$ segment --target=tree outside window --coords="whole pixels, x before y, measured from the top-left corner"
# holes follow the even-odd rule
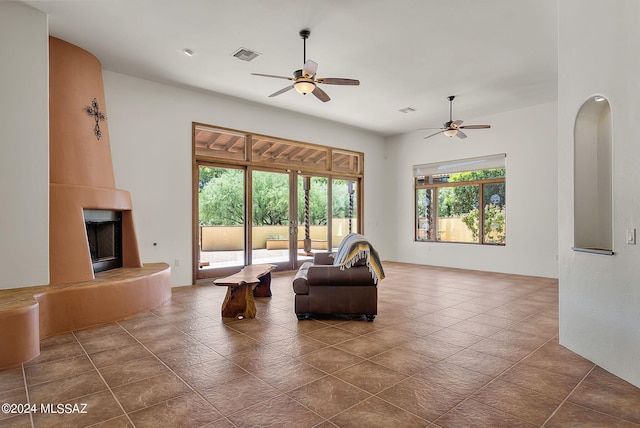
[[[242,226],[244,222],[244,171],[239,169],[208,167],[200,167],[199,194],[199,210],[200,226]],[[253,181],[254,190],[253,195],[254,200],[253,225],[287,225],[289,217],[288,207],[289,193],[288,175],[282,174],[256,174]],[[323,177],[314,177],[310,197],[310,225],[326,225],[328,220],[326,202],[328,179]],[[349,214],[349,197],[345,180],[335,180],[339,183],[345,183],[345,186],[334,186],[332,204],[333,216],[339,218],[347,218]],[[304,199],[298,198],[298,214],[303,212]],[[302,214],[300,214],[299,223],[303,224]],[[298,186],[303,187],[301,181]],[[299,194],[303,193],[299,188]]]

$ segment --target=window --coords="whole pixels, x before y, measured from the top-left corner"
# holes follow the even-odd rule
[[[501,245],[506,244],[506,181],[505,154],[414,166],[415,206],[416,219],[415,240],[426,242],[450,242]]]

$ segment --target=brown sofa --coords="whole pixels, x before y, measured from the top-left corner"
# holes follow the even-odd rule
[[[376,252],[362,235],[351,234],[343,239],[341,246],[336,253],[319,253],[315,255],[313,262],[305,262],[299,269],[293,281],[293,289],[295,293],[295,312],[299,320],[315,315],[364,315],[368,321],[373,321],[377,313],[377,282],[385,277]]]

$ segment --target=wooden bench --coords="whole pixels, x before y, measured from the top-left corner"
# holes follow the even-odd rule
[[[270,282],[270,272],[276,268],[276,265],[268,264],[258,264],[244,267],[240,272],[227,277],[215,279],[213,284],[228,287],[227,293],[221,308],[222,317],[227,318],[254,318],[257,312],[254,299],[254,295],[257,297],[271,297]]]

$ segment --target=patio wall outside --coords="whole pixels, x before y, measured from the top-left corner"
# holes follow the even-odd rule
[[[244,226],[200,226],[200,237],[201,251],[228,251],[243,250],[244,234]],[[253,249],[275,248],[279,245],[275,241],[287,241],[289,234],[289,226],[253,226]],[[314,243],[314,248],[327,249],[327,225],[311,225],[310,230],[310,237]],[[332,241],[336,247],[349,230],[348,219],[334,219],[332,225],[333,232]],[[304,237],[304,225],[298,226],[299,248]],[[352,219],[352,231],[358,231],[357,220]]]

